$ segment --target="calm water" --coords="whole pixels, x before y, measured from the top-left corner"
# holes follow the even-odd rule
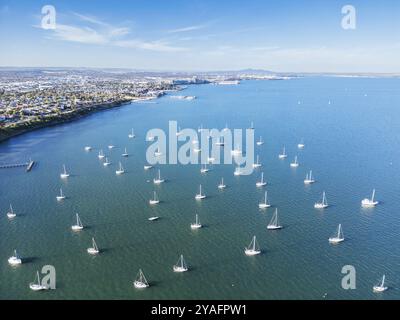
[[[94,114],[78,121],[29,133],[0,144],[0,163],[20,162],[32,157],[38,163],[29,174],[22,169],[0,169],[0,298],[7,299],[253,299],[321,299],[326,292],[329,299],[395,299],[400,297],[400,183],[400,79],[305,78],[286,81],[247,81],[238,86],[192,86],[184,92],[199,97],[194,101],[178,101],[165,97],[153,103],[138,103]],[[256,138],[263,136],[265,145],[255,148],[264,166],[251,176],[234,177],[234,165],[214,165],[208,174],[200,175],[200,165],[183,166],[163,165],[160,170],[167,183],[155,187],[151,182],[157,170],[144,171],[146,143],[143,138],[149,128],[167,128],[168,120],[177,120],[181,127],[197,128],[201,123],[208,128],[223,128],[227,122],[230,128],[246,128],[254,121]],[[261,170],[265,172],[271,204],[279,208],[280,221],[285,227],[279,231],[266,231],[274,207],[262,212],[257,208],[264,191],[255,186]],[[54,265],[57,272],[57,290],[35,293],[28,289],[37,269],[47,264]],[[357,290],[341,290],[341,267],[347,264],[353,265],[357,272]],[[264,254],[254,257],[245,256],[243,250],[255,234]],[[152,286],[144,291],[135,290],[132,284],[140,267]],[[372,209],[362,209],[359,202],[374,189],[381,204]],[[329,245],[328,240],[340,222],[347,240],[338,246]],[[15,247],[28,262],[14,269],[6,262]],[[179,275],[171,271],[181,252],[192,270]],[[322,212],[312,208],[324,189],[332,206]],[[75,212],[79,213],[87,229],[77,234],[70,231]],[[385,273],[389,290],[382,294],[373,294],[372,287]],[[103,252],[98,257],[89,256],[86,251],[93,235]],[[113,164],[104,168],[96,155],[102,147]],[[205,227],[195,232],[189,227],[197,212]],[[163,203],[153,208],[147,204],[156,189]],[[318,182],[305,187],[303,179],[310,168]],[[10,201],[19,216],[11,222],[5,217]],[[200,182],[208,198],[201,202],[194,200]],[[59,177],[64,162],[72,176],[63,182]],[[55,198],[61,186],[68,198],[59,204]],[[119,160],[127,171],[122,177],[114,175]],[[297,153],[301,165],[295,170],[288,166]],[[284,143],[288,154],[286,161],[277,159]],[[222,175],[228,187],[222,192],[216,187]],[[301,152],[296,145],[303,136],[306,146]],[[131,155],[127,159],[120,157],[125,145]],[[161,219],[151,223],[146,219],[156,213]],[[127,136],[133,126],[137,137],[129,140]],[[84,145],[93,145],[94,151],[83,151]],[[106,149],[109,144],[117,146],[112,151]]]

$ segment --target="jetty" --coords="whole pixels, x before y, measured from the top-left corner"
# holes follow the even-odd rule
[[[27,172],[31,171],[31,170],[35,163],[33,160],[29,160],[28,162],[24,163],[18,163],[4,164],[0,164],[0,169],[16,168],[19,167],[26,167],[26,170]]]

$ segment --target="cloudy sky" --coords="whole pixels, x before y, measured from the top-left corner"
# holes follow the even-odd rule
[[[373,1],[369,0],[345,1],[331,0],[327,1],[315,0],[299,1],[291,0],[269,1],[265,0],[229,1],[193,0],[189,1],[139,0],[44,1],[24,0],[14,1],[0,0],[0,66],[69,67],[115,67],[154,70],[228,70],[250,68],[299,72],[400,72],[400,1],[394,0]],[[342,24],[342,7],[351,4],[355,9],[355,29],[343,29]],[[56,13],[54,29],[43,29],[42,24],[44,16],[41,9],[46,5],[53,5]]]

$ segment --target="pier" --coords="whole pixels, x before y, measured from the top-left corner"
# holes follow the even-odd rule
[[[26,171],[28,172],[31,171],[32,168],[35,162],[32,160],[29,161],[25,163],[20,163],[4,164],[0,164],[0,169],[16,168],[19,167],[26,167]]]

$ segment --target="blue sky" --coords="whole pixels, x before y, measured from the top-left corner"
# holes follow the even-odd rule
[[[269,1],[265,0],[225,1],[193,0],[189,1],[137,0],[126,1],[122,0],[108,1],[94,0],[42,1],[24,0],[14,1],[0,0],[0,66],[99,67],[115,67],[154,70],[228,70],[250,68],[299,72],[400,72],[400,1],[394,0],[371,1],[367,0],[354,1],[320,0],[295,1],[291,0]],[[53,31],[41,28],[41,10],[44,5],[53,5],[56,10],[56,27]],[[346,30],[341,27],[342,7],[349,4],[356,8],[356,30]]]

